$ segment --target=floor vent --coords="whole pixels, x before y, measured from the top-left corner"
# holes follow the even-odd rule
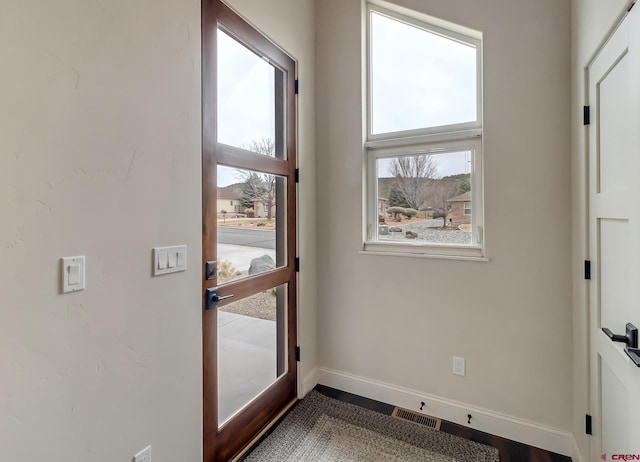
[[[436,430],[440,430],[441,423],[441,419],[422,414],[409,410],[401,408],[396,407],[393,412],[392,416],[398,419],[414,423],[432,428]]]

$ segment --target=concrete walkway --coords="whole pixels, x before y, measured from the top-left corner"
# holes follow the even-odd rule
[[[219,423],[221,424],[243,407],[275,381],[276,377],[276,322],[259,319],[246,316],[218,311],[218,372],[219,394]]]

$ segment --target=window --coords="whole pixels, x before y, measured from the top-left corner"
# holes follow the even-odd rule
[[[368,251],[483,258],[482,233],[482,112],[481,33],[422,15],[407,15],[370,4],[367,9],[367,94],[365,151],[367,159],[367,223],[364,248]]]

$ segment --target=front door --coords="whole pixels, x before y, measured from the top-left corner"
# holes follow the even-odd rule
[[[202,8],[203,94],[203,284],[204,462],[227,461],[240,450],[296,396],[296,281],[295,264],[296,214],[295,62],[279,48],[219,0],[203,0]]]
[[[640,370],[632,358],[639,359],[626,337],[627,322],[640,327],[640,8],[635,7],[627,16],[611,37],[588,69],[588,83],[591,125],[589,131],[589,251],[592,264],[590,288],[590,327],[591,413],[593,417],[591,460],[632,460],[619,457],[629,455],[640,458]]]

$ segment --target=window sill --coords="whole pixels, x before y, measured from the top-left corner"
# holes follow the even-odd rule
[[[440,246],[391,245],[380,243],[373,243],[369,242],[364,244],[364,249],[358,253],[365,255],[375,255],[401,257],[422,258],[453,260],[465,261],[484,262],[491,261],[483,255],[483,251],[482,247]]]

